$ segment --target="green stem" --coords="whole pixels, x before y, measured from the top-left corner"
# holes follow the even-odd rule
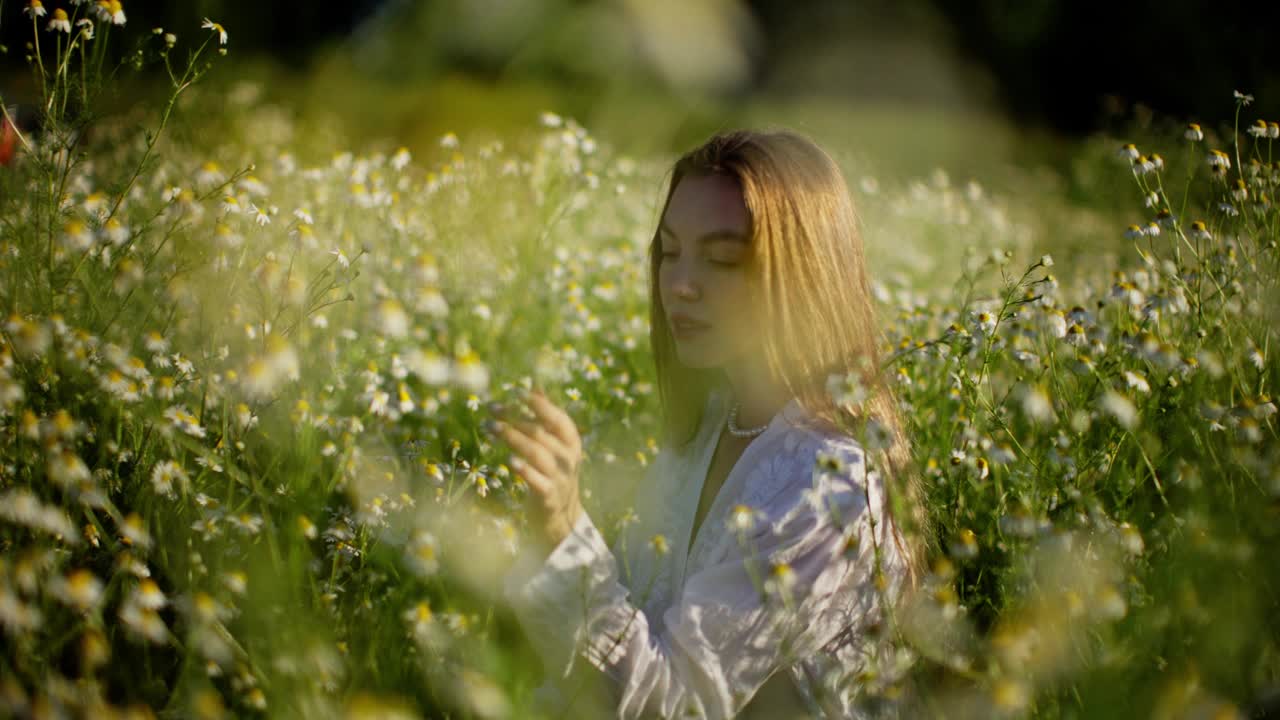
[[[113,218],[144,168],[146,163],[159,140],[162,135],[178,99],[184,90],[194,83],[199,76],[199,72],[193,73],[193,69],[200,56],[209,43],[208,38],[196,52],[181,79],[182,80],[168,100],[159,125],[155,134],[149,137],[143,156],[135,168],[130,178],[116,200],[109,214],[104,220],[104,224]]]
[[[39,73],[41,91],[45,94],[46,114],[50,111],[50,96],[46,85],[47,81],[46,73],[44,68],[40,49],[39,38],[38,23],[35,13],[31,14],[33,33],[33,39],[34,53]]]

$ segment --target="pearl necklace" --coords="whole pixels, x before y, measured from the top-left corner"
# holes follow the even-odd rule
[[[736,401],[727,419],[727,428],[732,435],[739,437],[753,437],[763,432],[768,428],[770,423],[766,423],[756,428],[744,429],[737,427],[737,416],[740,405]]]

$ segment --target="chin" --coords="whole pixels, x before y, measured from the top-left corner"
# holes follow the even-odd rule
[[[699,359],[695,360],[685,360],[682,358],[681,363],[690,369],[705,370],[721,367],[718,363],[703,362]]]
[[[703,359],[699,354],[687,351],[677,350],[677,357],[681,364],[691,369],[701,369],[705,367]]]
[[[726,358],[722,357],[722,352],[708,352],[700,348],[688,347],[682,348],[677,344],[677,356],[681,363],[692,369],[711,369],[721,367],[725,364]]]

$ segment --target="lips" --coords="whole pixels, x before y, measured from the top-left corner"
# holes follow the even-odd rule
[[[684,331],[703,329],[710,327],[710,324],[696,320],[689,316],[681,313],[675,313],[670,316],[670,321],[673,329],[686,330]]]

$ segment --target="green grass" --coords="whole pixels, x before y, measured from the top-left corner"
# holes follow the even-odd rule
[[[728,121],[791,124],[812,134],[839,156],[860,209],[895,371],[943,553],[898,624],[917,659],[910,693],[959,718],[1003,713],[1053,717],[1158,715],[1188,706],[1241,708],[1278,680],[1276,567],[1266,559],[1280,506],[1275,427],[1276,165],[1247,180],[1248,198],[1236,200],[1203,161],[1209,147],[1231,152],[1230,182],[1250,156],[1271,163],[1271,140],[1223,131],[1191,146],[1178,129],[1067,145],[1002,125],[998,118],[809,103],[667,113],[643,95],[588,122],[546,127],[537,118],[564,97],[536,85],[487,88],[456,78],[408,93],[325,73],[295,87],[268,69],[246,70],[262,86],[200,83],[95,122],[94,136],[65,155],[53,133],[0,175],[0,495],[1,690],[9,703],[146,705],[165,716],[267,713],[272,716],[500,716],[524,706],[539,674],[536,659],[495,590],[523,536],[523,487],[478,429],[487,402],[539,381],[589,438],[585,505],[611,536],[657,447],[657,399],[649,350],[644,255],[671,150]],[[1179,219],[1155,237],[1125,238],[1126,225],[1155,219],[1142,197],[1159,178]],[[1125,141],[1166,157],[1160,174],[1137,175],[1115,150]],[[168,491],[152,477],[164,460],[185,470]],[[138,604],[149,579],[167,600],[153,614]],[[55,111],[47,127],[73,127],[83,116]],[[99,597],[84,594],[79,568],[102,583]],[[644,141],[624,121],[656,129]],[[78,88],[49,82],[53,99]]]

